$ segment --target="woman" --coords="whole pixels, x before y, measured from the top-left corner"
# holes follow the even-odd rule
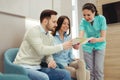
[[[86,3],[83,7],[82,10],[84,18],[81,20],[80,27],[80,38],[84,37],[88,38],[93,37],[87,44],[82,45],[84,54],[84,58],[87,66],[87,68],[89,68],[91,75],[91,80],[103,80],[104,78],[104,71],[103,73],[104,65],[105,50],[106,46],[106,28],[107,30],[106,20],[104,16],[98,14],[98,12],[94,4],[90,3]]]
[[[77,60],[75,60],[72,54],[72,53],[71,49],[67,50],[64,50],[60,52],[53,55],[54,59],[56,62],[57,63],[58,63],[64,66],[64,68],[70,71],[71,75],[71,77],[76,79],[79,80],[89,80],[90,75],[89,71],[86,71],[85,64],[84,65],[84,60],[75,59]],[[58,19],[57,23],[58,25],[56,28],[54,33],[53,34],[54,38],[55,36],[55,44],[60,44],[71,39],[69,35],[70,35],[70,30],[71,32],[70,25],[70,19],[66,16],[60,16]],[[77,49],[79,48],[79,44],[77,44],[73,46],[76,50]],[[68,31],[68,35],[67,33]]]

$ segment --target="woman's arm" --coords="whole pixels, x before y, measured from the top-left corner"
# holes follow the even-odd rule
[[[83,38],[84,34],[84,31],[82,29],[79,34],[79,37],[82,38]]]
[[[92,43],[98,42],[102,42],[105,41],[106,37],[106,30],[102,30],[101,33],[101,37],[99,38],[93,38],[89,41]]]

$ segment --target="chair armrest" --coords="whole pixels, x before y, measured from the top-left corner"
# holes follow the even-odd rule
[[[21,66],[17,65],[16,64],[7,62],[7,60],[4,60],[4,66],[5,70],[4,68],[4,73],[8,73],[17,74],[27,75],[27,73],[25,69]]]
[[[30,80],[27,76],[14,74],[2,74],[1,79],[2,80]]]

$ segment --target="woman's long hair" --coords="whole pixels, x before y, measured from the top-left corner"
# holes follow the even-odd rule
[[[62,26],[63,23],[65,19],[68,19],[69,23],[69,33],[66,35],[70,35],[71,31],[70,23],[70,19],[66,16],[61,16],[58,18],[57,25],[57,26],[54,32],[52,32],[52,35],[55,36],[57,31],[59,31]]]

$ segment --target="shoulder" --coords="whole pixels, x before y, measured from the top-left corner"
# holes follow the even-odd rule
[[[81,22],[85,22],[86,21],[84,17],[83,19],[82,17]]]
[[[39,26],[35,26],[26,31],[26,35],[27,35],[31,36],[40,34],[40,27]]]
[[[40,32],[40,27],[39,26],[35,26],[31,28],[27,31],[29,32],[34,31],[38,31],[39,30]]]
[[[103,15],[99,15],[95,17],[96,22],[104,24],[103,23],[107,24],[106,23],[106,19]]]
[[[85,18],[82,18],[80,22],[80,25],[86,24],[84,25],[88,24],[88,23]]]
[[[102,20],[106,18],[102,15],[99,15],[94,18],[97,18]]]
[[[71,39],[71,35],[65,37],[69,40]]]

